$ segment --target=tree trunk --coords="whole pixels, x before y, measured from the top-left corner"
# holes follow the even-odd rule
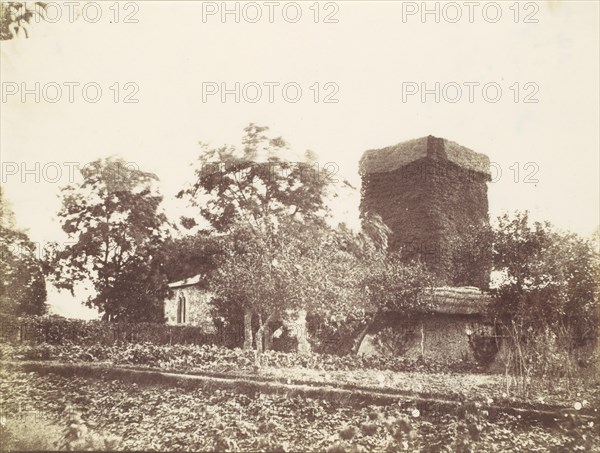
[[[264,337],[264,349],[265,351],[270,350],[272,349],[273,337],[273,332],[270,324],[265,324]]]
[[[259,313],[259,328],[256,333],[255,339],[256,343],[255,356],[255,367],[260,368],[261,362],[260,360],[262,352],[263,346],[262,341],[263,343],[263,330],[262,319]]]
[[[352,353],[356,355],[358,352],[361,345],[361,344],[369,331],[375,324],[375,323],[379,322],[379,316],[377,313],[369,323],[368,321],[366,325],[355,340],[354,344],[352,348]]]
[[[371,327],[371,323],[369,323],[363,329],[355,340],[352,349],[352,353],[356,355],[358,352],[362,343],[368,332]]]
[[[421,321],[420,330],[421,336],[421,340],[420,344],[421,350],[421,356],[423,359],[424,355],[424,341],[425,337],[424,332],[424,324],[422,319]]]
[[[263,324],[262,317],[259,313],[258,318],[259,324],[259,328],[256,334],[256,347],[255,362],[255,366],[259,368],[261,365],[261,355],[264,349],[264,345],[263,343],[264,339],[265,327],[272,319],[272,315],[269,316]]]
[[[298,343],[298,353],[303,354],[309,353],[311,349],[310,344],[308,341],[308,335],[306,321],[306,314],[307,314],[305,310],[299,310],[298,317],[296,323],[296,336]]]
[[[245,309],[244,314],[244,335],[243,350],[249,350],[253,348],[253,341],[252,322],[252,318],[253,312],[249,309]]]

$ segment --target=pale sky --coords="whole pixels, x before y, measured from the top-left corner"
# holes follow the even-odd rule
[[[529,209],[536,220],[548,220],[559,227],[588,236],[599,226],[599,57],[599,2],[540,2],[531,7],[521,3],[516,24],[514,2],[480,2],[470,21],[465,2],[439,3],[439,24],[432,13],[421,19],[421,2],[322,2],[316,24],[313,2],[299,2],[302,18],[292,24],[297,7],[284,1],[275,7],[271,24],[267,3],[240,4],[239,24],[233,15],[202,15],[222,6],[220,2],[122,2],[117,24],[111,2],[102,5],[102,16],[94,24],[95,6],[86,9],[86,15],[70,23],[67,6],[58,4],[63,15],[51,24],[33,24],[30,39],[1,41],[1,136],[2,184],[15,211],[17,222],[38,243],[63,239],[57,219],[59,188],[70,182],[69,168],[114,154],[160,176],[166,211],[176,216],[180,207],[173,197],[193,175],[190,165],[198,156],[200,140],[216,146],[239,143],[243,127],[252,122],[270,127],[274,134],[283,136],[298,152],[311,149],[359,187],[358,160],[364,151],[431,134],[446,138],[491,157],[495,181],[489,184],[490,217],[509,211]],[[75,300],[51,290],[49,301],[58,313],[86,316]],[[230,93],[222,103],[220,95],[207,95],[209,88],[224,86],[235,91],[235,82],[240,84],[240,102]],[[103,90],[98,102],[86,102],[81,87],[91,82]],[[355,197],[334,207],[356,214],[359,199]],[[31,94],[22,101],[21,88],[34,89],[39,81],[40,102]],[[423,103],[419,93],[410,95],[413,88],[430,90]],[[73,103],[69,102],[68,82],[75,82]],[[122,102],[135,88],[137,103]],[[296,103],[290,102],[298,85],[303,90]],[[262,95],[256,103],[248,102],[257,96],[256,85],[262,87]],[[273,82],[273,102],[269,102],[268,82]],[[263,16],[255,23],[249,23],[259,9]],[[338,103],[322,102],[329,93]],[[123,23],[127,14],[138,23]],[[315,102],[316,82],[319,86],[319,102]],[[469,102],[469,85],[473,87],[473,102]],[[286,93],[281,92],[284,84],[292,84]],[[118,82],[119,101],[113,100]],[[498,8],[502,16],[493,24]],[[451,24],[458,11],[463,16]],[[338,23],[324,23],[327,16]],[[86,94],[96,96],[93,87]],[[58,97],[56,84],[63,89]]]

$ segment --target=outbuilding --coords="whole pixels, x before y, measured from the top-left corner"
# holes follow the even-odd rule
[[[172,296],[165,300],[164,305],[164,312],[167,325],[183,325],[200,326],[204,327],[206,332],[211,332],[215,330],[210,311],[210,302],[213,296],[206,288],[204,277],[200,274],[192,277],[168,284],[172,291]]]
[[[491,301],[490,295],[475,287],[438,287],[424,292],[423,299],[425,309],[421,312],[410,314],[395,312],[387,313],[374,323],[361,342],[358,350],[358,354],[369,354],[402,356],[415,359],[421,357],[435,361],[446,362],[475,361],[473,338],[493,336],[493,326],[485,316],[486,309]]]

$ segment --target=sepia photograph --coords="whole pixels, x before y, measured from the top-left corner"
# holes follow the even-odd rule
[[[0,452],[41,451],[274,452],[458,452],[600,452],[600,2],[595,0],[487,1],[314,1],[89,0],[0,2]]]

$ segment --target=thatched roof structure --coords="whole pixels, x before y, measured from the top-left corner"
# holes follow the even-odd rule
[[[446,139],[440,139],[443,143],[443,150],[434,145],[440,142],[434,136],[429,136],[411,140],[377,150],[369,150],[364,153],[359,164],[360,174],[367,174],[391,172],[408,164],[427,157],[436,160],[445,160],[453,163],[464,169],[484,174],[490,176],[490,159],[485,155],[477,152]]]
[[[422,297],[422,301],[426,303],[429,309],[435,313],[461,315],[476,315],[485,313],[486,309],[491,301],[491,296],[475,287],[438,287],[427,290]]]

